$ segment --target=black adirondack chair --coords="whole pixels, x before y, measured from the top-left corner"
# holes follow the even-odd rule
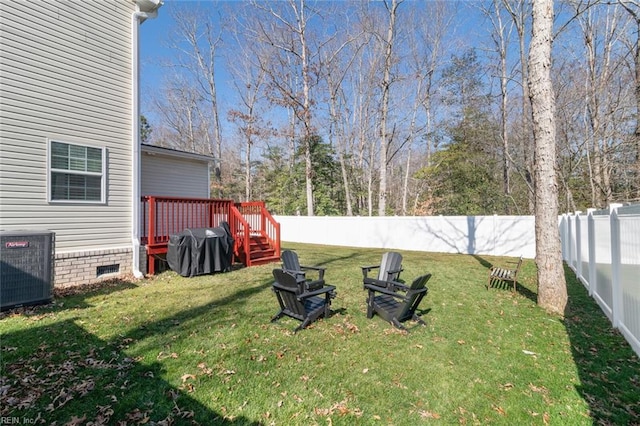
[[[285,250],[281,253],[282,269],[291,273],[295,276],[298,282],[304,285],[307,291],[321,288],[325,285],[324,276],[326,268],[315,266],[306,266],[300,265],[298,256],[296,252],[289,250]],[[313,271],[317,273],[317,279],[311,279],[306,276],[306,271]]]
[[[409,286],[396,282],[390,281],[381,285],[370,283],[365,283],[365,289],[368,290],[367,303],[367,318],[372,318],[375,313],[390,323],[395,327],[402,330],[407,330],[401,323],[407,320],[411,319],[423,325],[427,325],[416,313],[416,309],[429,290],[426,286],[427,281],[431,278],[431,274],[425,274],[415,279]]]
[[[286,315],[303,322],[298,327],[294,329],[294,333],[306,327],[321,316],[328,318],[330,311],[331,300],[335,295],[335,286],[329,285],[325,285],[320,288],[310,291],[306,289],[304,285],[297,280],[295,275],[290,272],[279,269],[273,269],[273,275],[275,280],[272,287],[280,307],[280,311],[271,319],[271,323]]]
[[[381,286],[385,286],[389,282],[393,281],[395,282],[399,281],[400,274],[403,270],[402,265],[402,254],[395,252],[387,252],[382,255],[382,257],[380,265],[363,266],[362,269],[364,284],[372,284]],[[373,269],[378,269],[378,274],[375,278],[368,275]]]

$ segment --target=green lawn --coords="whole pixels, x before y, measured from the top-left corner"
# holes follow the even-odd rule
[[[378,317],[367,319],[360,266],[378,263],[383,250],[288,244],[284,246],[297,251],[302,264],[326,266],[326,281],[338,287],[332,315],[293,335],[298,322],[286,317],[273,324],[269,320],[278,308],[271,288],[273,264],[241,269],[229,273],[185,279],[170,271],[144,281],[111,283],[93,291],[56,298],[55,305],[5,313],[0,321],[1,349],[0,415],[19,417],[19,422],[52,425],[152,424],[361,425],[469,424],[542,425],[640,424],[640,362],[622,336],[615,330],[568,270],[570,305],[565,319],[549,315],[536,306],[535,263],[525,260],[518,291],[485,288],[488,265],[505,260],[493,257],[410,252],[403,252],[404,281],[430,271],[429,293],[420,306],[427,327],[408,322],[409,333],[397,331]]]

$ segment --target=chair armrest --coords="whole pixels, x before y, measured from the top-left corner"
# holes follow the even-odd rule
[[[307,298],[324,294],[334,292],[336,287],[332,285],[329,285],[317,290],[302,293],[302,294],[298,295],[298,300],[303,300]]]
[[[306,278],[305,277],[305,273],[303,270],[299,270],[289,269],[282,267],[283,271],[287,272],[295,276],[297,281],[299,282],[303,282]]]
[[[365,278],[364,283],[365,289],[368,285],[372,285],[377,287],[384,288],[389,290],[394,291],[398,289],[406,291],[409,288],[404,285],[395,281],[390,281],[380,280],[373,278]]]
[[[311,266],[304,266],[300,265],[300,267],[303,271],[306,270],[312,270],[317,271],[319,275],[319,279],[322,280],[324,276],[324,273],[326,269],[325,267]]]
[[[317,280],[300,282],[304,285],[304,288],[305,292],[308,291],[312,291],[321,288],[325,285],[325,280],[323,279],[319,279]]]
[[[369,266],[363,266],[361,267],[364,279],[365,278],[367,278],[368,274],[371,270],[380,268],[380,265],[373,265]]]
[[[284,286],[277,282],[273,282],[272,286],[276,289],[287,292],[296,294],[298,292],[294,289],[290,287]]]
[[[364,287],[366,290],[367,286],[372,285],[378,287],[386,288],[390,282],[382,280],[379,280],[375,278],[364,277],[363,281]]]
[[[364,287],[368,290],[385,294],[398,298],[404,298],[404,296],[388,288],[385,284],[391,284],[391,282],[376,280],[375,279],[376,283],[371,282],[365,283]],[[382,286],[378,285],[380,283],[386,286]]]
[[[403,300],[407,300],[410,294],[420,293],[424,293],[428,291],[427,287],[412,290],[408,287],[400,283],[392,281],[386,281],[374,280],[378,282],[376,283],[369,283],[365,284],[365,289],[389,295],[398,299]],[[377,283],[387,284],[389,286],[382,287],[379,285]],[[397,290],[401,290],[406,293],[398,293]]]

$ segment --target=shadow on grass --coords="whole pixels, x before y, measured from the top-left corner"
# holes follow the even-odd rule
[[[155,321],[143,324],[123,337],[126,339],[141,340],[151,337],[156,334],[164,333],[168,330],[172,328],[177,324],[195,319],[209,314],[219,306],[224,306],[243,305],[249,300],[251,296],[264,290],[271,287],[273,280],[269,278],[258,285],[244,288],[225,297],[213,301],[204,305],[184,310],[177,311],[174,315]],[[182,280],[187,278],[178,278]]]
[[[270,279],[199,307],[178,311],[174,315],[146,323],[111,342],[101,340],[77,324],[75,319],[60,321],[44,327],[30,327],[14,333],[2,333],[2,375],[0,379],[0,416],[27,419],[32,423],[85,424],[86,420],[98,424],[180,424],[261,425],[242,417],[228,417],[203,405],[188,395],[188,389],[177,388],[162,379],[163,369],[160,363],[143,365],[128,357],[124,350],[130,342],[149,338],[172,330],[178,323],[210,314],[217,306],[245,304],[253,294],[263,291],[272,284]],[[83,302],[85,298],[122,291],[137,285],[123,281],[118,283],[108,283],[102,288],[79,291],[57,300],[56,304],[13,313],[36,318],[57,311],[91,306]]]
[[[2,371],[0,401],[0,415],[4,418],[18,418],[33,424],[121,424],[161,424],[172,425],[181,424],[260,425],[242,417],[227,418],[223,414],[212,410],[190,397],[185,389],[176,388],[162,379],[162,366],[157,363],[143,365],[128,357],[117,343],[107,342],[97,338],[78,325],[73,318],[48,325],[2,334]]]
[[[568,299],[564,322],[571,344],[571,350],[581,382],[575,388],[589,405],[593,423],[600,425],[640,425],[640,361],[622,335],[614,328],[595,301],[576,277],[572,270],[565,264],[565,275],[567,283]]]

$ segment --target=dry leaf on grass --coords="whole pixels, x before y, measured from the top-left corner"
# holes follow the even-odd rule
[[[440,415],[437,413],[429,411],[421,410],[417,412],[419,413],[419,415],[423,418],[436,419],[440,419]]]

